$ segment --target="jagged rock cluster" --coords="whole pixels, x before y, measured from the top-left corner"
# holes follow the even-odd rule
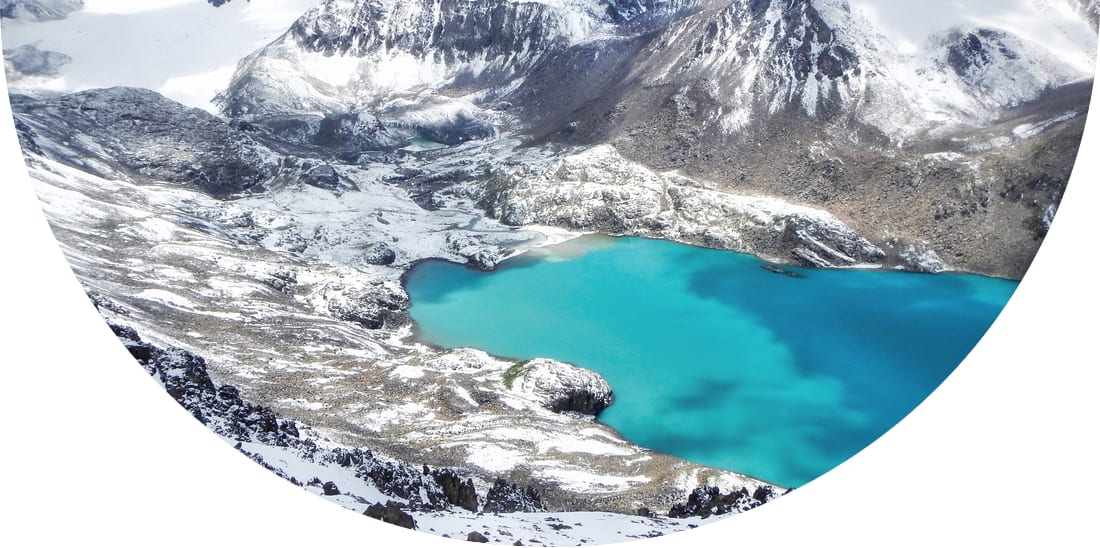
[[[236,448],[296,485],[302,485],[304,481],[263,462],[263,458],[242,447],[242,442],[294,449],[300,458],[312,462],[336,465],[353,471],[355,476],[369,481],[385,494],[403,499],[409,503],[388,502],[384,505],[378,503],[366,510],[368,516],[411,528],[415,527],[412,517],[399,510],[406,508],[417,510],[445,510],[454,506],[469,510],[498,513],[539,511],[544,509],[539,492],[530,486],[522,487],[499,478],[482,497],[477,493],[472,480],[450,469],[415,468],[394,461],[379,459],[369,450],[338,447],[322,448],[312,439],[302,436],[295,421],[281,419],[269,408],[255,405],[242,399],[237,388],[231,385],[216,386],[208,375],[205,359],[190,352],[177,348],[162,348],[144,341],[132,327],[110,324],[111,328],[134,357],[165,389],[167,393],[198,420],[222,437],[237,442]],[[340,495],[340,487],[329,480],[321,485],[325,495]]]
[[[717,487],[699,488],[693,491],[686,502],[674,505],[669,512],[669,517],[680,518],[691,516],[706,517],[742,512],[759,506],[776,498],[781,495],[768,487],[762,487],[758,488],[750,494],[748,490],[743,488],[737,491],[723,494]]]
[[[215,386],[208,376],[204,359],[181,349],[163,349],[142,341],[135,330],[129,327],[111,324],[111,328],[138,362],[163,385],[168,394],[197,419],[216,433],[230,440],[256,442],[281,447],[295,447],[315,451],[317,447],[309,441],[300,439],[297,425],[292,421],[280,421],[270,409],[243,401],[236,387],[229,385]]]

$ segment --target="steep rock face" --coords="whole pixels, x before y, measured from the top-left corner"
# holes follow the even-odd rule
[[[530,71],[544,56],[557,52],[592,32],[599,22],[591,16],[563,4],[506,0],[472,2],[461,0],[422,0],[399,2],[392,0],[333,0],[316,7],[296,22],[287,35],[242,62],[227,93],[221,99],[222,110],[231,116],[261,117],[270,114],[352,111],[354,107],[383,99],[389,94],[439,86],[488,88],[501,85]]]
[[[278,171],[280,158],[246,134],[205,111],[188,108],[151,91],[132,88],[111,88],[81,92],[38,100],[25,97],[13,97],[14,115],[39,136],[37,141],[48,154],[65,163],[103,174],[131,178],[145,178],[192,185],[212,195],[221,197],[236,194],[256,186],[274,176]],[[66,146],[44,146],[47,139]]]
[[[942,46],[933,56],[938,65],[945,65],[965,83],[965,87],[978,102],[992,109],[1012,107],[1036,98],[1042,93],[1060,84],[1071,81],[1080,76],[1054,56],[1044,52],[1028,51],[1032,47],[1019,38],[1002,31],[985,28],[979,28],[967,31],[952,31],[943,38]]]
[[[986,37],[984,50],[997,53],[982,60],[981,69],[959,75],[947,59],[960,38],[952,34],[932,36],[913,53],[902,53],[867,20],[839,0],[700,2],[658,31],[633,40],[644,42],[644,47],[624,61],[633,65],[627,74],[591,104],[569,105],[579,129],[567,138],[591,142],[628,134],[632,138],[667,117],[675,122],[660,133],[645,133],[649,138],[721,153],[721,147],[735,154],[741,147],[765,137],[775,126],[784,126],[786,133],[899,143],[927,133],[986,125],[1004,109],[1038,97],[1045,91],[1090,75],[1050,51],[1006,32],[981,29],[953,33]],[[537,134],[551,140],[561,140],[562,135]]]
[[[625,27],[632,33],[655,26],[678,13],[692,9],[690,1],[658,2],[589,2],[565,0],[548,2],[437,0],[399,2],[392,0],[336,0],[326,2],[301,17],[284,37],[241,61],[229,87],[216,101],[226,115],[256,122],[286,137],[288,124],[294,126],[300,141],[318,144],[327,140],[323,124],[338,120],[343,133],[337,140],[344,149],[361,150],[402,146],[417,136],[450,145],[494,136],[499,114],[512,108],[514,101],[528,107],[531,101],[516,98],[544,94],[547,89],[523,84],[529,79],[540,82],[565,66],[579,60],[578,53],[601,48]],[[546,96],[559,110],[561,97]],[[596,84],[592,96],[606,91]]]
[[[654,18],[667,17],[692,8],[694,0],[599,0],[598,4],[605,7],[606,17],[615,22],[637,22]]]
[[[366,1],[355,0],[327,2],[294,24],[290,32],[301,45],[310,50],[328,54],[363,56],[377,52],[399,50],[421,59],[429,57],[446,64],[458,64],[479,57],[513,59],[522,52],[552,49],[560,40],[569,40],[570,34],[585,29],[566,29],[567,22],[562,11],[550,3],[518,3],[505,0],[492,0],[484,2],[466,2],[450,0],[433,0],[410,2]]]
[[[863,88],[861,57],[848,36],[839,35],[817,6],[823,5],[836,11],[828,2],[776,2],[758,0],[749,2],[712,3],[707,6],[724,6],[717,9],[705,9],[678,22],[646,51],[644,79],[655,84],[687,85],[705,90],[715,104],[703,106],[712,112],[701,113],[703,118],[715,118],[726,132],[739,132],[757,115],[795,108],[811,116],[820,114],[826,119],[837,116]]]

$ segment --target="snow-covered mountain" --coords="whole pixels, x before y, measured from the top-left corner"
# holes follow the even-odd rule
[[[1038,98],[1041,92],[1091,76],[1096,37],[1082,17],[1070,17],[1047,2],[1027,4],[1050,20],[1032,32],[999,22],[996,12],[980,24],[964,16],[932,22],[895,38],[880,32],[873,20],[883,7],[873,2],[858,3],[855,11],[843,0],[802,0],[794,2],[705,1],[622,5],[573,0],[540,2],[424,0],[410,2],[345,0],[323,3],[299,20],[285,36],[243,61],[220,105],[228,116],[260,117],[267,113],[385,112],[394,103],[418,102],[426,93],[472,115],[503,102],[524,109],[526,130],[537,133],[548,119],[560,118],[610,95],[629,98],[641,89],[664,88],[705,95],[698,118],[704,130],[712,126],[729,135],[765,122],[770,115],[796,110],[811,118],[867,124],[897,141],[927,131],[987,124],[1005,109]],[[924,32],[914,47],[909,41]]]
[[[1069,171],[1035,166],[1071,166],[1073,150],[1042,143],[1079,135],[1090,89],[1097,35],[1075,1],[1026,0],[1009,4],[982,0],[940,3],[917,9],[868,0],[710,1],[618,3],[559,0],[545,2],[426,0],[412,2],[341,0],[326,2],[309,11],[281,38],[244,59],[218,103],[224,114],[264,128],[278,139],[309,145],[322,142],[347,154],[402,145],[419,136],[448,145],[512,134],[528,145],[588,147],[609,143],[628,159],[657,170],[677,170],[725,191],[769,195],[832,210],[861,231],[885,233],[881,245],[930,245],[968,270],[1019,276],[1034,253],[1036,238],[1041,238]],[[901,186],[891,179],[928,180],[933,185]],[[924,216],[896,206],[911,202]]]

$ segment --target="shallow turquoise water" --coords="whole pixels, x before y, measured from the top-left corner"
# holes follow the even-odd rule
[[[635,443],[703,464],[734,470],[786,486],[799,487],[861,450],[907,414],[956,367],[991,324],[1016,287],[1016,282],[958,274],[925,275],[886,271],[797,269],[798,278],[767,271],[755,257],[655,240],[588,236],[502,262],[495,272],[485,273],[441,261],[423,262],[411,270],[406,281],[421,340],[442,347],[475,347],[497,355],[516,358],[551,357],[601,372],[612,386],[617,401],[598,418]]]

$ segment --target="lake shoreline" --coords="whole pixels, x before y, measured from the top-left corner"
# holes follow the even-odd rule
[[[993,284],[993,286],[1005,288],[1009,285],[1014,286],[1013,282],[989,277],[953,272],[945,272],[940,275],[929,276],[897,277],[906,274],[920,274],[916,273],[883,268],[869,269],[846,268],[822,269],[807,267],[789,267],[781,270],[798,274],[798,279],[790,275],[775,277],[774,272],[766,268],[769,262],[757,256],[738,253],[728,253],[701,246],[686,245],[655,238],[617,237],[595,234],[588,234],[568,241],[573,242],[578,249],[569,249],[569,256],[553,256],[552,246],[542,246],[541,249],[550,249],[547,256],[530,258],[532,262],[524,264],[523,271],[529,272],[543,264],[556,263],[582,262],[588,256],[584,249],[584,243],[576,244],[577,239],[589,237],[600,240],[600,243],[588,251],[593,254],[608,250],[607,242],[615,242],[610,248],[624,245],[637,246],[683,246],[683,253],[699,253],[721,257],[736,257],[738,262],[766,277],[752,283],[774,284],[788,279],[801,284],[810,284],[819,283],[821,278],[834,278],[855,275],[867,280],[867,275],[878,277],[884,274],[895,274],[899,276],[887,276],[878,280],[886,283],[882,299],[887,299],[886,295],[893,295],[889,286],[901,283],[917,283],[923,286],[932,287],[936,285],[954,286],[956,291],[963,292],[969,291],[969,284]],[[417,274],[425,268],[449,270],[459,269],[457,275],[465,279],[477,279],[479,284],[487,283],[493,276],[518,274],[514,268],[509,268],[508,260],[501,261],[498,268],[489,272],[467,269],[450,261],[429,260],[420,262],[405,273],[402,278],[402,282],[412,301],[409,313],[413,320],[412,338],[419,344],[427,344],[439,351],[457,347],[450,343],[441,343],[433,332],[425,331],[422,320],[417,318]],[[668,446],[649,443],[628,432],[623,432],[621,416],[623,405],[620,398],[616,404],[606,410],[599,417],[599,421],[624,434],[625,438],[646,447],[726,470],[734,470],[755,477],[761,477],[782,485],[800,485],[808,481],[787,481],[772,475],[758,473],[749,468],[733,464],[710,461],[668,450]],[[464,343],[457,346],[468,346],[484,350],[495,356],[514,361],[518,361],[535,357],[549,357],[600,372],[607,377],[606,370],[592,361],[572,359],[568,356],[542,353],[534,353],[503,349],[484,344],[468,344]],[[462,321],[468,328],[463,331],[470,331],[469,324],[477,324],[487,322],[485,329],[491,332],[500,332],[506,326],[490,323],[496,320],[489,316],[507,314],[509,310],[523,305],[509,306],[508,301],[497,298],[487,298],[493,302],[492,312],[478,318],[478,320],[466,319]],[[938,385],[961,360],[962,356],[955,353],[943,360],[949,366],[939,378],[923,381],[922,391],[914,405]],[[990,306],[985,307],[990,312],[980,318],[980,330],[982,333],[999,311],[999,307],[995,310]],[[621,398],[624,391],[622,387],[630,384],[613,377],[607,379]],[[979,337],[950,346],[969,349]],[[1011,295],[1011,291],[1005,292],[1005,289],[998,289],[995,293],[1006,298]],[[468,309],[476,308],[476,304],[464,301],[463,313]],[[929,327],[922,327],[930,334],[941,333],[935,336],[948,336]],[[567,337],[559,332],[568,329],[564,327],[553,331],[558,339]],[[971,306],[986,305],[985,301],[976,300]],[[559,320],[560,325],[565,326],[573,322],[569,320]],[[538,332],[540,324],[534,324],[529,331]],[[626,273],[620,272],[620,283],[628,279],[623,277]],[[969,334],[978,328],[967,328],[963,330]],[[796,385],[800,382],[797,377],[792,377],[792,383]],[[907,409],[895,418],[899,419],[911,409]],[[627,319],[620,319],[617,324],[629,323]],[[525,254],[512,255],[510,261]],[[891,410],[892,418],[900,412]],[[851,340],[854,335],[848,334],[843,336]],[[609,322],[610,328],[615,326],[617,322]],[[754,272],[749,272],[753,279],[757,278]],[[913,400],[913,396],[906,396],[907,401]],[[883,359],[867,357],[872,361]],[[586,298],[592,298],[591,294],[585,293]],[[513,323],[523,324],[518,320],[512,320]],[[597,337],[599,341],[603,344],[605,340]],[[836,462],[826,467],[831,468]],[[542,330],[550,330],[547,326]],[[658,352],[651,348],[650,352]]]

